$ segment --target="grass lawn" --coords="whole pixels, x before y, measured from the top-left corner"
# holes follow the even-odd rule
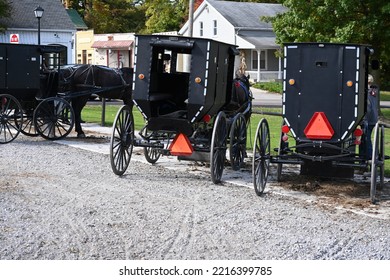
[[[380,97],[381,101],[390,101],[390,91],[380,91]]]
[[[262,118],[266,118],[269,124],[271,140],[271,151],[279,146],[280,132],[282,120],[281,116],[267,115],[267,112],[276,113],[280,113],[282,109],[274,108],[255,108],[251,118],[247,133],[247,148],[251,150],[253,149],[253,143],[258,123],[259,123]],[[87,105],[82,112],[82,119],[87,122],[101,123],[102,107],[101,105]],[[105,126],[112,126],[114,120],[117,112],[121,106],[119,105],[107,105],[106,108]],[[142,116],[138,110],[134,106],[133,113],[136,130],[140,130],[144,125],[144,121]],[[385,129],[385,154],[390,156],[390,129]],[[390,109],[382,109],[381,111],[384,118],[390,120]],[[390,177],[390,164],[385,164],[385,175]]]

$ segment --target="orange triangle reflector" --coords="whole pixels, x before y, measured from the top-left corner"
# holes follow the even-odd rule
[[[188,156],[192,154],[193,152],[193,148],[188,138],[185,134],[179,133],[181,134],[176,135],[176,136],[171,144],[169,148],[171,155],[178,156]]]
[[[331,139],[334,134],[334,131],[324,112],[315,112],[312,117],[305,129],[304,132],[307,138],[312,139],[323,139],[327,140]]]

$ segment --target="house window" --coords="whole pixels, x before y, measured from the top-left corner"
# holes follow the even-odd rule
[[[252,50],[252,69],[254,70],[258,70],[258,51],[256,50]],[[266,55],[264,54],[266,54],[265,50],[261,50],[260,53],[260,69],[266,69],[266,58],[265,60]]]
[[[202,20],[199,24],[199,28],[200,36],[203,36],[203,24]]]
[[[213,35],[216,36],[217,34],[217,20],[214,20],[213,23]]]

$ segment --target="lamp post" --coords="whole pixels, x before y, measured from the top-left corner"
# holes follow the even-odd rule
[[[35,16],[38,20],[38,45],[40,45],[40,20],[43,15],[44,11],[44,9],[42,7],[38,6],[34,11]]]

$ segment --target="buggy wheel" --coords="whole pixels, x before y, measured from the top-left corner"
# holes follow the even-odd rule
[[[210,153],[210,163],[211,175],[213,183],[216,184],[221,182],[222,175],[224,167],[224,163],[226,158],[227,140],[227,128],[226,117],[225,113],[221,111],[218,114],[214,122],[211,142]]]
[[[22,110],[23,117],[23,121],[21,125],[21,133],[27,136],[34,137],[39,136],[39,134],[36,129],[34,124],[34,120],[33,115],[34,111],[33,109],[30,109],[26,110]]]
[[[279,156],[282,155],[285,145],[286,145],[284,141],[283,140],[283,132],[281,132],[279,145],[278,154]],[[282,178],[282,174],[283,164],[281,163],[277,163],[277,181],[280,182]],[[282,128],[285,124],[285,121],[283,119],[282,124]],[[279,158],[280,160],[280,157]]]
[[[238,113],[234,118],[231,126],[229,135],[230,141],[229,152],[231,165],[234,170],[238,170],[242,167],[246,153],[246,123],[244,115],[242,113]]]
[[[50,97],[40,102],[34,112],[34,125],[37,132],[44,138],[50,140],[57,140],[61,139],[65,137],[72,131],[74,124],[74,113],[73,109],[69,103],[65,99],[57,97]]]
[[[160,157],[161,154],[159,153],[158,149],[150,147],[144,147],[144,153],[146,161],[152,164],[156,163]]]
[[[115,175],[123,175],[127,169],[129,165],[133,148],[134,138],[134,121],[131,109],[128,105],[123,105],[118,111],[114,121],[111,138],[110,145],[110,160],[112,169]]]
[[[11,95],[5,94],[0,94],[0,144],[4,144],[12,142],[17,137],[20,132],[23,121],[23,114],[19,113],[22,111],[21,106],[17,99]]]
[[[259,122],[255,136],[254,148],[253,153],[253,162],[252,167],[254,190],[259,197],[264,191],[266,184],[268,176],[270,161],[270,140],[269,127],[268,123],[266,119],[261,119],[261,121]]]
[[[378,170],[380,179],[379,177],[380,184],[379,186],[383,187],[384,181],[384,162],[385,158],[384,153],[384,125],[379,126],[379,123],[377,123],[374,129],[374,135],[372,156],[371,165],[371,179],[370,194],[370,198],[372,203],[376,203],[376,196],[377,182]]]

